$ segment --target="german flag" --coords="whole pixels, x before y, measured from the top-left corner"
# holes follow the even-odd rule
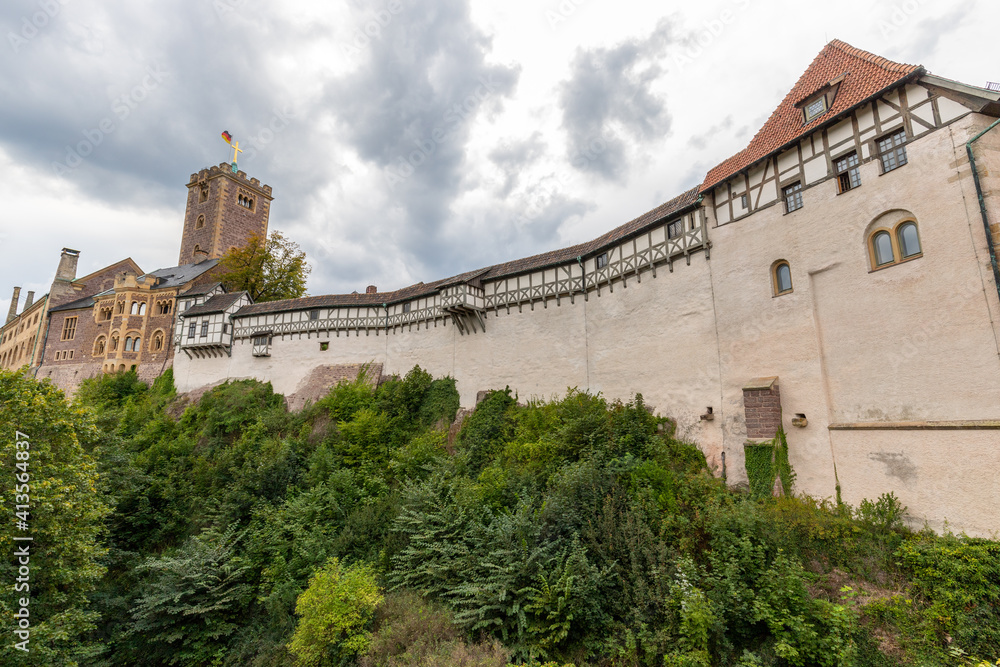
[[[224,140],[229,144],[233,143],[232,142],[232,136],[228,131],[224,131],[221,135]]]

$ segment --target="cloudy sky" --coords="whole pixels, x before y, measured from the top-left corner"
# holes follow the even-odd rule
[[[81,250],[80,276],[129,255],[146,271],[176,264],[189,174],[231,158],[220,132],[228,129],[242,144],[241,168],[275,188],[270,224],[303,246],[312,267],[309,294],[359,291],[369,284],[392,289],[588,240],[699,183],[709,168],[743,147],[826,42],[835,37],[898,61],[923,64],[931,72],[977,85],[1000,80],[994,30],[1000,23],[1000,6],[993,0],[842,1],[834,4],[712,0],[679,4],[629,0],[345,0],[278,2],[259,0],[3,0],[0,11],[0,313],[6,314],[13,285],[45,293],[64,245]]]

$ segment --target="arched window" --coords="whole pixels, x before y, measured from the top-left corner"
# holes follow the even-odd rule
[[[139,307],[137,302],[133,301],[131,304],[130,314],[134,314],[132,315],[138,314],[138,307]]]
[[[196,229],[200,229],[204,227],[205,221],[205,216],[203,215],[199,215],[199,216],[196,223]]]
[[[895,259],[893,250],[891,237],[889,233],[883,230],[876,233],[872,238],[872,246],[874,254],[876,266],[881,266],[893,263]]]
[[[893,224],[879,227],[871,231],[868,241],[868,246],[872,270],[880,269],[917,258],[922,257],[922,247],[919,236],[918,224],[911,218],[907,218]],[[885,222],[894,222],[890,219]]]
[[[151,351],[158,351],[162,350],[163,346],[163,333],[158,331],[154,334],[151,345]]]
[[[901,260],[921,254],[921,248],[916,225],[914,222],[904,222],[898,226],[896,234],[900,251]]]
[[[117,313],[120,314],[124,314],[125,306],[125,302],[120,300],[117,304]]]
[[[113,334],[110,339],[110,351],[117,351],[119,343],[119,337],[117,334]]]
[[[146,309],[146,303],[141,303],[139,306],[138,311],[138,315],[142,316],[145,315]]]
[[[136,351],[136,352],[140,351],[141,337],[137,337],[133,339],[132,351]]]
[[[124,346],[123,351],[131,351],[132,347],[132,338],[130,337],[126,337]]]
[[[778,260],[772,266],[772,285],[774,297],[789,293],[793,291],[791,275],[789,263],[784,260]]]
[[[101,336],[97,340],[95,344],[94,352],[94,356],[103,355],[105,351],[106,345],[106,341],[105,337]]]

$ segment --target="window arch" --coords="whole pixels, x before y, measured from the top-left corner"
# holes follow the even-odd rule
[[[146,312],[146,308],[147,304],[145,303],[140,303],[139,306],[138,311],[138,315],[143,316]]]
[[[912,215],[904,211],[894,211],[882,215],[870,225],[866,241],[871,270],[877,270],[922,257],[922,248],[917,221]]]
[[[137,336],[133,340],[132,351],[136,352],[140,351],[141,339],[141,338]]]
[[[200,229],[204,227],[205,223],[205,216],[203,215],[199,215],[197,219],[196,225],[196,229]]]
[[[118,333],[112,333],[110,340],[110,351],[117,351],[119,343],[120,337]]]
[[[120,314],[124,314],[125,308],[125,302],[123,301],[118,301],[117,304],[117,313]]]
[[[94,352],[94,356],[99,356],[105,354],[106,344],[106,339],[104,336],[100,336],[95,343]]]
[[[123,351],[131,351],[132,343],[132,339],[129,335],[129,337],[126,337],[124,345]]]
[[[778,260],[772,264],[771,271],[771,279],[773,295],[778,296],[791,293],[793,290],[790,266],[787,260]]]
[[[164,336],[162,331],[156,331],[153,336],[150,345],[150,351],[154,352],[161,351],[163,348]]]
[[[131,302],[130,314],[134,315],[139,313],[138,312],[138,304],[135,300]]]

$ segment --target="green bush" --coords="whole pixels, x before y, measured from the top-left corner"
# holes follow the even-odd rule
[[[342,566],[337,558],[329,561],[310,578],[309,587],[298,598],[295,611],[299,618],[295,631],[288,645],[289,650],[296,656],[299,665],[306,667],[318,667],[350,665],[358,655],[367,651],[371,642],[371,626],[376,608],[383,599],[378,589],[374,569],[364,564]]]

